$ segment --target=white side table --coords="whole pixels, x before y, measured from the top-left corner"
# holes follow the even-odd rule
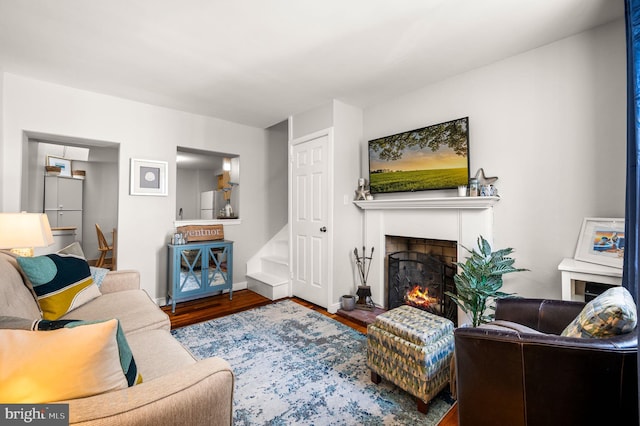
[[[575,288],[575,280],[613,285],[622,285],[622,269],[605,266],[576,260],[571,258],[564,258],[558,267],[562,275],[562,300],[575,301],[584,301],[584,295],[576,295]]]

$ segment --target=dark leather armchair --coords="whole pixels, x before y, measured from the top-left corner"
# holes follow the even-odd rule
[[[478,328],[456,328],[455,333],[455,349],[459,426],[506,425],[512,426],[525,425],[638,425],[637,327],[633,332],[611,338],[593,339],[561,337],[560,333],[581,311],[584,303],[533,299],[504,299],[497,301],[496,320],[506,320],[527,326],[545,334],[504,329]]]

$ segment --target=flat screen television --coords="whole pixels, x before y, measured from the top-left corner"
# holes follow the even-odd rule
[[[469,178],[469,127],[468,116],[454,120],[368,141],[369,163],[369,180],[371,193],[384,193],[418,191],[455,188],[461,185],[467,185]]]

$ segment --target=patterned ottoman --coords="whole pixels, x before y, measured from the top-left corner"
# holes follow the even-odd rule
[[[450,365],[454,348],[454,324],[448,319],[405,305],[386,312],[376,317],[376,321],[368,326],[368,341],[367,364],[371,371],[371,379],[375,384],[380,383],[381,376],[417,398],[417,407],[420,412],[426,413],[431,399],[447,386],[449,381]]]

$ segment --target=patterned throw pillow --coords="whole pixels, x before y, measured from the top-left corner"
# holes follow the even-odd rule
[[[3,362],[0,372],[0,400],[4,403],[45,403],[84,397],[125,388],[129,385],[122,368],[122,351],[118,334],[119,325],[117,320],[113,319],[108,321],[81,324],[77,322],[72,326],[67,325],[51,331],[0,330],[0,358]]]
[[[57,254],[68,255],[73,255],[77,257],[80,257],[86,260],[86,257],[83,251],[81,245],[77,242],[75,242],[61,249],[56,252]],[[99,288],[106,275],[110,270],[105,268],[101,268],[93,266],[90,266],[91,275],[93,280]]]
[[[101,295],[100,291],[93,281],[88,263],[84,259],[72,255],[48,254],[43,256],[33,257],[19,257],[17,260],[21,268],[33,286],[44,320],[56,320],[72,310]]]
[[[623,334],[633,331],[637,324],[637,316],[636,305],[630,293],[624,287],[616,286],[606,291],[585,305],[585,306],[578,316],[566,327],[560,335],[570,337],[600,338]]]
[[[90,270],[91,274],[93,280],[100,289],[100,287],[107,274],[111,270],[104,268],[90,266]]]

